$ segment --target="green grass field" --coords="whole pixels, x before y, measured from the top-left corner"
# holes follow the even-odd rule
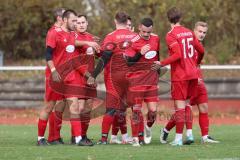
[[[200,144],[200,139],[199,130],[196,125],[194,129],[196,143],[190,146],[174,147],[167,145],[163,145],[159,143],[159,130],[161,126],[154,126],[153,140],[151,144],[143,146],[139,148],[132,147],[131,145],[96,145],[93,147],[81,147],[68,144],[58,146],[36,147],[36,140],[37,130],[36,126],[8,126],[0,125],[0,159],[7,160],[76,160],[126,160],[124,159],[136,160],[145,159],[143,160],[180,159],[188,160],[203,159],[212,159],[217,160],[221,159],[228,160],[240,160],[240,126],[211,126],[211,134],[222,142],[219,144]],[[89,137],[94,139],[95,142],[100,138],[100,126],[91,126],[89,132]],[[68,126],[63,126],[62,133],[65,143],[68,143],[70,138],[70,131]],[[168,140],[172,140],[174,134],[171,134]]]

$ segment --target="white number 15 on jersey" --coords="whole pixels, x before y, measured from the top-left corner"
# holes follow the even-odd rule
[[[187,39],[182,39],[183,49],[184,58],[187,58],[188,55],[189,58],[193,57],[194,53],[194,49],[192,44],[190,42],[194,41],[193,40],[193,38],[185,38]]]

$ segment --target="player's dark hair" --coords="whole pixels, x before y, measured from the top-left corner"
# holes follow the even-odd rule
[[[181,16],[182,18],[182,13],[181,12],[178,8],[174,7],[172,8],[167,11],[167,15],[169,22],[175,24],[179,22],[180,22]]]
[[[116,21],[121,24],[126,24],[129,16],[127,15],[128,14],[122,11],[119,12],[117,12],[115,16]]]
[[[80,14],[76,17],[80,18],[83,17],[87,20],[88,20],[87,16],[83,14]]]
[[[62,17],[63,16],[63,12],[66,10],[63,8],[57,8],[53,10],[54,19],[57,19],[57,17]]]
[[[69,18],[70,15],[73,14],[76,16],[77,16],[77,14],[74,10],[70,9],[66,10],[63,14],[62,18],[64,19],[65,18]]]
[[[132,21],[132,19],[129,15],[127,19],[131,21]]]
[[[151,18],[144,18],[141,20],[141,24],[147,27],[153,26],[153,22]]]

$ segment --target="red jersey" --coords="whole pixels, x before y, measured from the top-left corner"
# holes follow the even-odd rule
[[[137,34],[127,29],[117,29],[106,36],[103,42],[102,46],[102,50],[112,50],[112,55],[110,60],[104,70],[104,74],[105,76],[109,76],[111,70],[113,72],[110,74],[117,73],[115,72],[116,70],[119,74],[119,71],[127,71],[128,69],[128,67],[125,60],[123,56],[128,46],[124,46],[129,43],[124,43],[126,42],[128,42]]]
[[[145,45],[149,44],[150,46],[150,51],[145,54],[145,55],[140,58],[139,62],[148,62],[146,63],[157,61],[159,60],[159,56],[160,40],[158,36],[154,34],[151,34],[149,39],[147,40],[140,37],[140,35],[135,36],[131,41],[131,47],[127,49],[126,54],[126,55],[131,57],[135,55],[135,54],[140,52],[142,47]]]
[[[55,25],[54,25],[48,30],[46,38],[46,43],[45,41],[46,45],[47,48],[48,45],[49,44],[54,41],[57,31],[58,32],[62,30],[61,27],[59,27]]]
[[[48,46],[52,46],[53,44],[51,43],[55,43],[55,40],[57,32],[60,32],[62,30],[61,27],[58,27],[54,25],[48,30],[47,34],[46,39],[45,45],[46,43],[46,47]],[[47,64],[45,75],[46,74],[47,77],[51,75],[51,72]]]
[[[82,41],[94,41],[94,36],[91,34],[87,32],[83,33],[78,33],[80,32],[76,33],[76,39]],[[82,54],[93,55],[91,54],[94,53],[89,51],[92,50],[92,46],[90,49],[89,46],[85,45],[78,48],[78,49],[81,55]]]
[[[52,60],[56,69],[69,60],[70,60],[78,55],[78,52],[76,52],[75,45],[75,34],[74,36],[73,32],[66,32],[61,29],[57,28],[54,32],[55,32],[55,38],[50,38],[46,45],[54,49],[53,50]],[[48,67],[47,70],[46,74],[49,75],[52,73]],[[69,70],[71,68],[65,68]],[[73,78],[72,76],[71,80]]]
[[[95,59],[94,58],[94,54],[95,52],[93,48],[88,46],[89,45],[83,45],[85,46],[78,47],[77,50],[79,52],[80,56],[88,56],[87,60],[89,60],[87,64],[88,64],[88,68],[87,68],[85,68],[85,70],[86,72],[86,69],[88,69],[89,72],[92,72],[94,69],[94,63]],[[75,33],[76,35],[76,39],[80,41],[94,41],[94,36],[91,34],[87,32],[83,33]],[[84,70],[82,70],[81,71],[83,74]]]
[[[140,86],[138,85],[148,86],[157,85],[158,80],[158,76],[157,72],[153,72],[152,70],[148,70],[147,66],[151,66],[154,61],[158,61],[159,59],[159,52],[160,40],[158,36],[154,34],[151,34],[149,39],[148,40],[144,39],[139,35],[135,36],[131,41],[131,47],[127,49],[126,54],[126,55],[131,57],[140,52],[142,47],[146,45],[150,45],[150,49],[145,55],[141,57],[137,63],[130,67],[129,74],[128,72],[127,76],[130,80],[130,86]],[[132,71],[132,68],[139,68],[138,71]]]
[[[196,64],[194,58],[194,53],[195,49],[201,54],[205,53],[204,52],[204,48],[200,45],[193,32],[190,30],[182,26],[175,26],[171,31],[167,33],[166,38],[169,54],[171,56],[177,56],[173,54],[178,54],[179,58],[179,59],[170,63],[171,65],[171,81],[182,81],[186,80],[197,79],[198,77]],[[169,59],[163,60],[161,63],[164,65],[170,64],[167,62],[170,58],[169,56]]]

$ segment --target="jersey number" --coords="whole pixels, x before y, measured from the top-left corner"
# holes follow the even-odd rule
[[[182,39],[183,49],[184,58],[187,58],[188,55],[189,58],[193,57],[194,53],[194,49],[192,44],[190,42],[194,41],[193,40],[193,38],[185,38],[187,39]]]

